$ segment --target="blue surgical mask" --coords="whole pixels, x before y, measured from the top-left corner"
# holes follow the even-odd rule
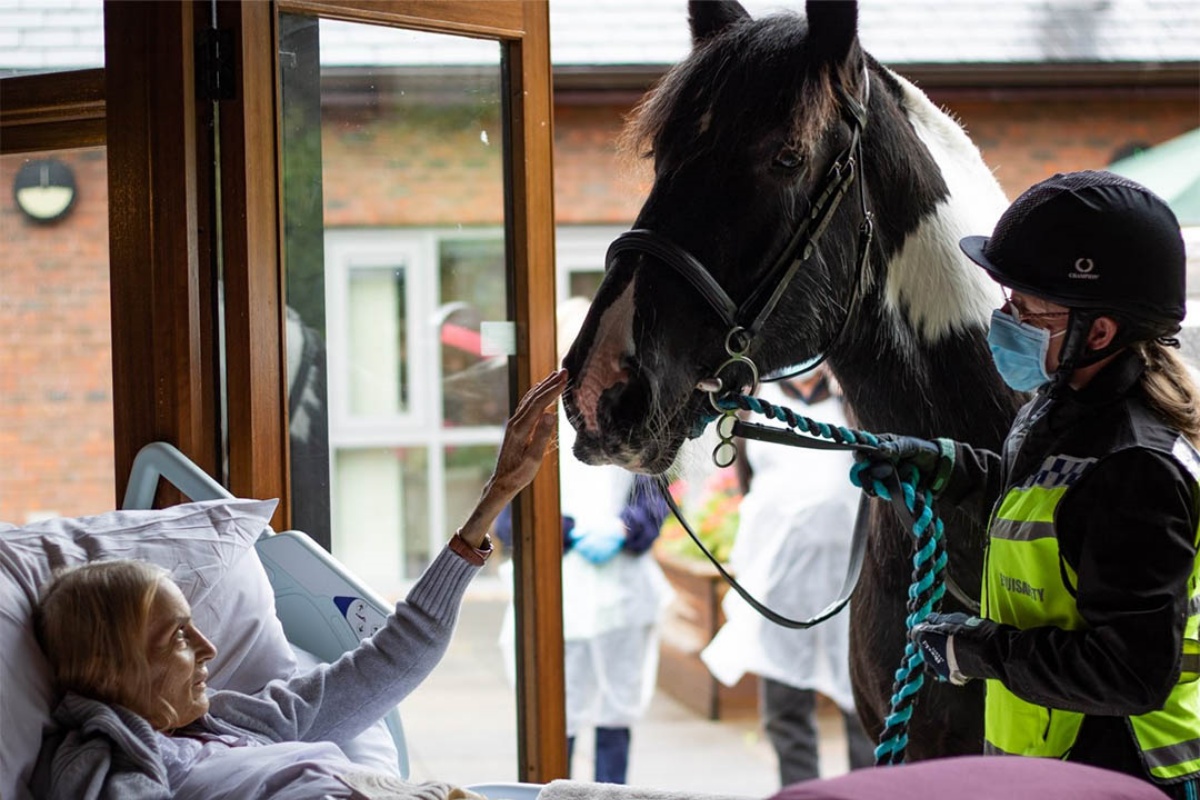
[[[996,368],[1007,385],[1018,391],[1033,391],[1049,382],[1051,378],[1046,371],[1045,363],[1050,340],[1062,335],[1063,331],[1052,334],[1047,330],[1024,323],[1020,323],[1011,315],[1001,310],[994,310],[992,316],[991,325],[988,335],[988,342]]]

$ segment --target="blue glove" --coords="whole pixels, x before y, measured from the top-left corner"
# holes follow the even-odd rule
[[[955,654],[955,638],[959,638],[960,642],[970,639],[985,639],[995,630],[995,623],[962,613],[956,612],[948,614],[930,613],[924,622],[916,624],[912,631],[913,641],[921,650],[927,670],[935,676],[938,681],[951,683],[959,686],[964,685],[974,676],[968,676],[961,672]]]
[[[619,552],[626,539],[626,531],[619,519],[614,519],[606,523],[577,525],[572,532],[573,549],[590,562],[598,565],[608,562]]]

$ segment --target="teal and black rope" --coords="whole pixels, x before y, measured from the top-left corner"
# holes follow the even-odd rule
[[[945,592],[944,572],[947,561],[941,520],[934,516],[931,492],[916,488],[919,477],[915,468],[910,467],[910,473],[900,479],[900,487],[904,494],[904,501],[913,521],[911,531],[914,538],[913,570],[907,606],[906,628],[908,632],[938,607]],[[923,655],[910,636],[907,640],[901,666],[895,674],[890,712],[886,719],[875,754],[877,764],[898,764],[904,761],[908,740],[907,733],[918,693],[924,684]],[[861,469],[857,474],[861,480]]]
[[[918,693],[924,684],[923,655],[912,639],[911,630],[938,608],[945,593],[945,572],[947,560],[943,525],[933,506],[933,495],[927,486],[922,486],[918,470],[909,464],[903,476],[896,471],[896,483],[891,486],[866,472],[872,465],[865,461],[856,464],[851,473],[851,481],[862,489],[864,481],[870,481],[870,490],[877,496],[896,505],[903,504],[914,541],[912,581],[908,593],[906,624],[908,635],[900,667],[896,670],[890,706],[875,754],[877,764],[898,764],[904,761],[908,740],[908,729]],[[746,395],[735,395],[720,400],[716,405],[723,411],[746,410],[784,423],[799,431],[851,446],[876,448],[880,440],[872,433],[820,422],[796,413],[791,409]],[[900,498],[893,497],[892,491],[897,485],[902,494]]]
[[[753,412],[779,421],[810,435],[818,435],[841,444],[874,446],[878,445],[878,439],[871,433],[840,426],[834,426],[797,414],[790,408],[773,404],[759,398],[745,395],[735,395],[719,400],[717,406],[724,411],[740,409]]]

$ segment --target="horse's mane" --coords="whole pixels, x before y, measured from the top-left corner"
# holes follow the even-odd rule
[[[722,118],[722,130],[733,136],[757,126],[743,125],[738,116],[756,117],[771,108],[793,108],[789,145],[809,155],[837,107],[833,81],[828,69],[810,62],[804,42],[807,35],[807,20],[795,14],[784,12],[753,20],[745,20],[695,47],[686,58],[667,72],[629,115],[617,145],[625,155],[645,159],[654,158],[668,132],[690,138],[685,144],[698,153],[720,144],[716,137],[709,134],[714,118]],[[780,75],[779,81],[746,83],[744,77],[764,73]],[[760,67],[735,71],[730,67],[748,62],[762,62]]]

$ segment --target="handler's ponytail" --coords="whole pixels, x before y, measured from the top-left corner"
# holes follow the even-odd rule
[[[1200,449],[1200,391],[1186,364],[1175,349],[1155,340],[1138,342],[1135,347],[1146,363],[1146,370],[1141,381],[1149,405],[1162,416],[1169,425],[1177,430],[1195,446]]]

